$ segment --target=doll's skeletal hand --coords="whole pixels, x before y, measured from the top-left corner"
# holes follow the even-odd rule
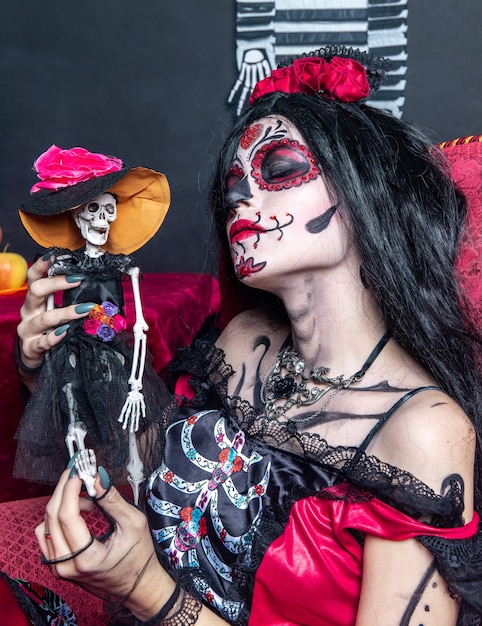
[[[84,449],[79,451],[75,459],[75,466],[77,470],[79,478],[83,481],[89,496],[96,497],[95,481],[97,474],[97,470],[96,457],[94,451],[91,449]]]
[[[132,389],[128,394],[120,415],[118,420],[122,425],[123,429],[129,429],[130,433],[137,432],[139,426],[139,422],[141,415],[144,419],[146,415],[146,410],[144,398],[142,391],[139,389]]]

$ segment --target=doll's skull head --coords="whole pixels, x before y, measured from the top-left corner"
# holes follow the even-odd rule
[[[85,241],[94,246],[103,246],[107,241],[111,223],[115,221],[117,214],[116,199],[114,195],[109,193],[103,193],[75,210],[73,216],[76,223]]]

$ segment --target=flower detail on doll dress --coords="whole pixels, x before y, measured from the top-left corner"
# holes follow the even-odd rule
[[[83,323],[83,328],[86,333],[90,335],[95,335],[105,342],[111,341],[115,336],[115,334],[126,329],[126,319],[120,314],[119,309],[113,302],[105,301],[100,305],[96,304]]]
[[[163,520],[156,524],[156,516],[151,521],[152,532],[156,541],[161,544],[171,566],[176,569],[191,568],[204,572],[207,564],[219,578],[229,584],[233,581],[232,562],[250,548],[254,531],[263,509],[262,496],[266,492],[270,476],[270,462],[266,463],[258,452],[245,453],[245,435],[241,430],[228,428],[225,418],[217,411],[203,411],[173,423],[168,430],[168,438],[174,435],[181,445],[176,448],[177,454],[167,455],[158,470],[150,477],[147,492],[147,506]],[[211,577],[199,574],[193,581],[197,589],[208,603],[229,615],[236,615],[238,610],[235,602],[226,600],[225,593],[207,582]],[[248,480],[248,474],[256,466],[256,481]],[[197,476],[198,480],[187,480],[183,476]]]

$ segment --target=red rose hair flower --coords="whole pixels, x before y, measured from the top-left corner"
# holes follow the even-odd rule
[[[356,102],[367,98],[370,92],[370,88],[365,67],[355,59],[334,56],[330,61],[320,57],[306,57],[295,60],[292,65],[274,70],[270,76],[258,82],[250,98],[250,104],[265,94],[277,91],[287,93],[303,93],[311,95],[320,94],[330,99],[336,99],[342,102]]]

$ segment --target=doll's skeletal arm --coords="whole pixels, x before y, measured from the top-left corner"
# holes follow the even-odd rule
[[[130,376],[128,381],[130,388],[127,398],[118,420],[122,423],[124,429],[129,428],[130,433],[138,430],[140,416],[145,417],[146,412],[144,399],[142,391],[147,345],[147,339],[146,334],[148,326],[144,318],[141,304],[139,282],[139,275],[140,271],[138,267],[130,269],[129,273],[131,277],[133,291],[135,310],[135,322],[133,327],[134,339],[134,346]]]

